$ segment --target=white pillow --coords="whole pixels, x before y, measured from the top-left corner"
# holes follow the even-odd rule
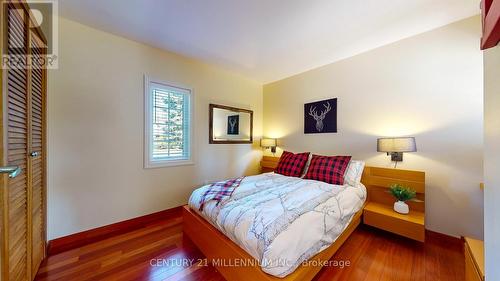
[[[344,184],[347,184],[351,186],[357,186],[361,181],[361,179],[363,172],[365,164],[364,161],[352,160],[351,160],[348,165],[348,166],[344,175]]]
[[[310,153],[309,152],[309,156],[303,171],[300,177],[300,178],[304,178],[307,173],[308,170],[311,162],[312,156],[314,154]]]

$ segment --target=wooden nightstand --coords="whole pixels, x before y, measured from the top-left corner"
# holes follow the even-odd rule
[[[381,229],[407,237],[421,242],[425,241],[425,172],[403,170],[371,167],[366,167],[364,171],[362,181],[367,188],[368,196],[368,202],[364,208],[363,217],[364,223]],[[394,197],[387,192],[389,187],[394,183],[398,183],[411,188],[417,191],[417,198],[424,202],[407,202],[410,207],[410,213],[406,215],[400,214],[393,210],[393,205],[395,201]]]
[[[484,266],[484,241],[473,239],[465,236],[465,271],[466,281],[485,281]]]
[[[263,157],[260,163],[261,167],[261,171],[262,173],[271,172],[277,167],[280,157],[267,156],[263,156]]]
[[[364,223],[391,232],[422,242],[425,242],[425,213],[411,210],[409,214],[405,215],[395,212],[391,206],[373,202],[369,202],[364,209]]]

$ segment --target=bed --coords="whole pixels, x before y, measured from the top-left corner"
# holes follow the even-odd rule
[[[209,186],[204,186],[194,191],[189,199],[189,205],[184,207],[184,232],[197,246],[227,280],[310,280],[333,255],[359,224],[362,211],[367,196],[365,186],[360,183],[353,185],[334,185],[318,181],[285,176],[273,173],[266,173],[260,175],[245,177],[230,198],[218,204],[214,201],[207,202],[200,212],[200,198]]]

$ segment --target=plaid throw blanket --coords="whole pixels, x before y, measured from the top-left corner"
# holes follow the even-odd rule
[[[213,200],[217,201],[217,205],[224,199],[230,197],[234,191],[240,184],[244,177],[236,178],[218,182],[211,184],[202,197],[200,201],[200,206],[199,211],[203,211],[204,205],[207,201]]]

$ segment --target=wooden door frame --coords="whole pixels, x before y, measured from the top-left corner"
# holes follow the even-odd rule
[[[48,70],[46,65],[42,72],[42,113],[42,160],[41,158],[43,168],[42,173],[42,183],[43,217],[43,243],[44,255],[42,261],[48,256],[48,248],[47,227],[48,223],[47,212],[47,173],[48,167],[47,163],[48,149],[47,137],[48,133],[47,126],[47,103],[48,85],[47,81],[48,77]],[[41,31],[39,29],[40,37],[45,44],[48,44],[47,40]],[[47,55],[46,53],[43,55]]]

